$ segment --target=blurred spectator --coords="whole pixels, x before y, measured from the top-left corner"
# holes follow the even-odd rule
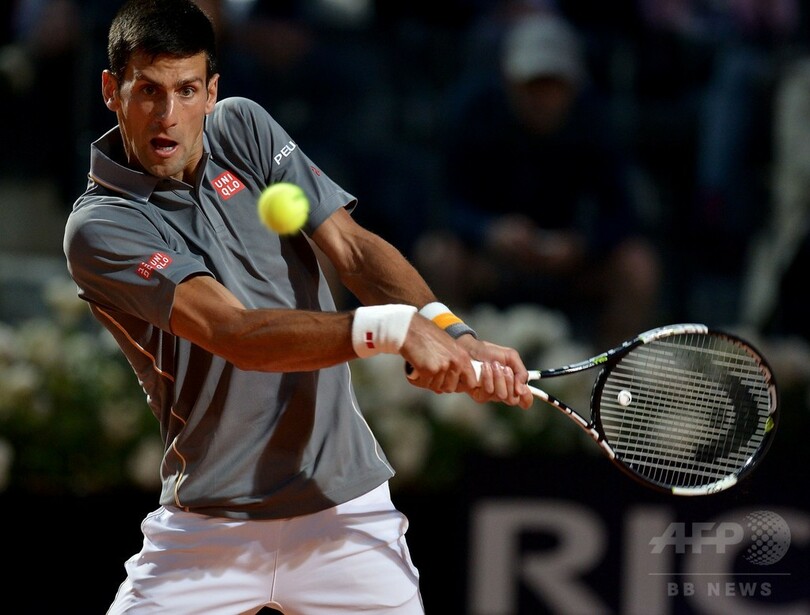
[[[416,249],[417,266],[456,306],[485,302],[501,306],[522,302],[534,302],[565,310],[581,335],[599,344],[614,344],[654,324],[660,283],[659,257],[644,236],[632,185],[632,167],[615,145],[600,101],[591,94],[579,35],[566,21],[549,12],[518,18],[504,40],[500,75],[488,83],[461,84],[459,95],[451,101],[445,147],[447,213],[437,221],[437,230],[423,236]]]
[[[737,319],[744,259],[754,234],[767,217],[770,196],[771,132],[772,98],[781,70],[801,35],[801,0],[728,0],[720,3],[707,0],[638,0],[643,29],[634,53],[637,107],[640,112],[638,146],[666,197],[667,226],[672,229],[670,243],[674,256],[673,273],[680,277],[680,289],[673,296],[683,297],[685,317],[713,321]]]
[[[750,248],[743,295],[741,319],[744,324],[764,333],[780,335],[799,334],[810,343],[810,321],[807,317],[804,285],[807,268],[810,263],[810,57],[805,57],[791,65],[782,75],[775,97],[773,123],[773,177],[771,198],[773,206],[768,217]]]
[[[807,316],[807,304],[804,285],[807,279],[807,271],[810,264],[810,237],[805,224],[805,232],[792,258],[778,279],[778,291],[771,321],[766,329],[766,333],[787,336],[797,335],[807,343],[810,344],[810,320]]]
[[[733,276],[740,275],[742,261],[754,233],[767,220],[770,197],[768,169],[771,161],[771,103],[779,74],[798,22],[798,5],[796,0],[735,0],[727,4],[726,13],[716,16],[717,39],[712,73],[701,108],[697,157],[697,188],[696,201],[698,226],[705,225],[714,245],[711,252],[726,255],[725,268]]]
[[[18,179],[48,179],[65,196],[73,192],[76,174],[77,96],[74,82],[81,45],[81,18],[79,5],[73,0],[20,0],[6,9],[11,15],[10,39],[0,50],[0,90],[3,94],[7,117],[14,118],[5,125],[7,142],[14,146],[3,148],[2,171]]]
[[[362,224],[396,244],[408,256],[414,238],[423,228],[424,213],[420,211],[431,194],[428,161],[417,147],[398,135],[393,95],[398,78],[392,68],[398,41],[384,39],[376,27],[379,19],[374,1],[345,2],[256,0],[232,37],[234,51],[249,58],[253,68],[253,84],[240,84],[232,88],[227,79],[221,82],[220,91],[223,96],[232,91],[251,92],[290,132],[292,137],[337,181],[359,196],[361,203],[354,215]]]

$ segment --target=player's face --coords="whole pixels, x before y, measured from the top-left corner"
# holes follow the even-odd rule
[[[212,110],[216,101],[218,74],[206,84],[206,57],[204,53],[185,58],[162,55],[154,58],[142,53],[134,53],[120,81],[108,71],[103,72],[102,87],[107,107],[116,112],[119,126],[130,165],[158,177],[191,180],[203,153],[203,132],[205,116]]]

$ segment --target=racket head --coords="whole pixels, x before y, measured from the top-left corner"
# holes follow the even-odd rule
[[[732,334],[716,330],[668,330],[663,328],[604,365],[597,378],[592,391],[591,405],[594,428],[615,455],[613,461],[632,477],[648,486],[677,495],[707,495],[728,489],[749,474],[763,458],[773,439],[778,422],[778,394],[774,374],[762,354],[748,342]]]

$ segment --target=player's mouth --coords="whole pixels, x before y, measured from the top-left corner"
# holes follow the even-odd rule
[[[157,137],[150,140],[150,143],[154,152],[161,157],[168,157],[175,153],[178,147],[178,142],[164,138]]]

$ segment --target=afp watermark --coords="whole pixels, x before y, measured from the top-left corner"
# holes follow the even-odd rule
[[[742,523],[733,521],[711,522],[672,522],[662,534],[650,539],[651,553],[658,554],[671,547],[675,553],[682,554],[689,553],[700,554],[708,550],[723,554],[732,548],[738,552],[744,544],[742,556],[747,561],[755,565],[766,566],[772,565],[780,561],[788,551],[791,541],[791,533],[787,522],[776,512],[765,510],[758,510],[747,514]]]
[[[810,515],[805,509],[788,507],[766,510],[755,508],[720,509],[718,516],[683,524],[674,506],[634,504],[624,509],[617,525],[603,515],[604,506],[554,498],[491,498],[478,499],[471,508],[468,591],[467,600],[469,615],[516,615],[529,612],[621,613],[625,615],[672,615],[684,613],[771,615],[776,611],[787,613],[810,613],[810,598],[806,585],[808,570],[804,555],[810,544]]]
[[[775,565],[784,559],[790,548],[792,537],[790,525],[783,516],[773,510],[749,510],[725,519],[708,522],[673,522],[649,541],[651,556],[676,555],[681,563],[681,571],[669,570],[663,589],[667,598],[683,597],[710,609],[710,603],[722,600],[722,604],[742,606],[743,601],[754,600],[767,602],[779,593],[779,577],[790,578],[791,572]]]

